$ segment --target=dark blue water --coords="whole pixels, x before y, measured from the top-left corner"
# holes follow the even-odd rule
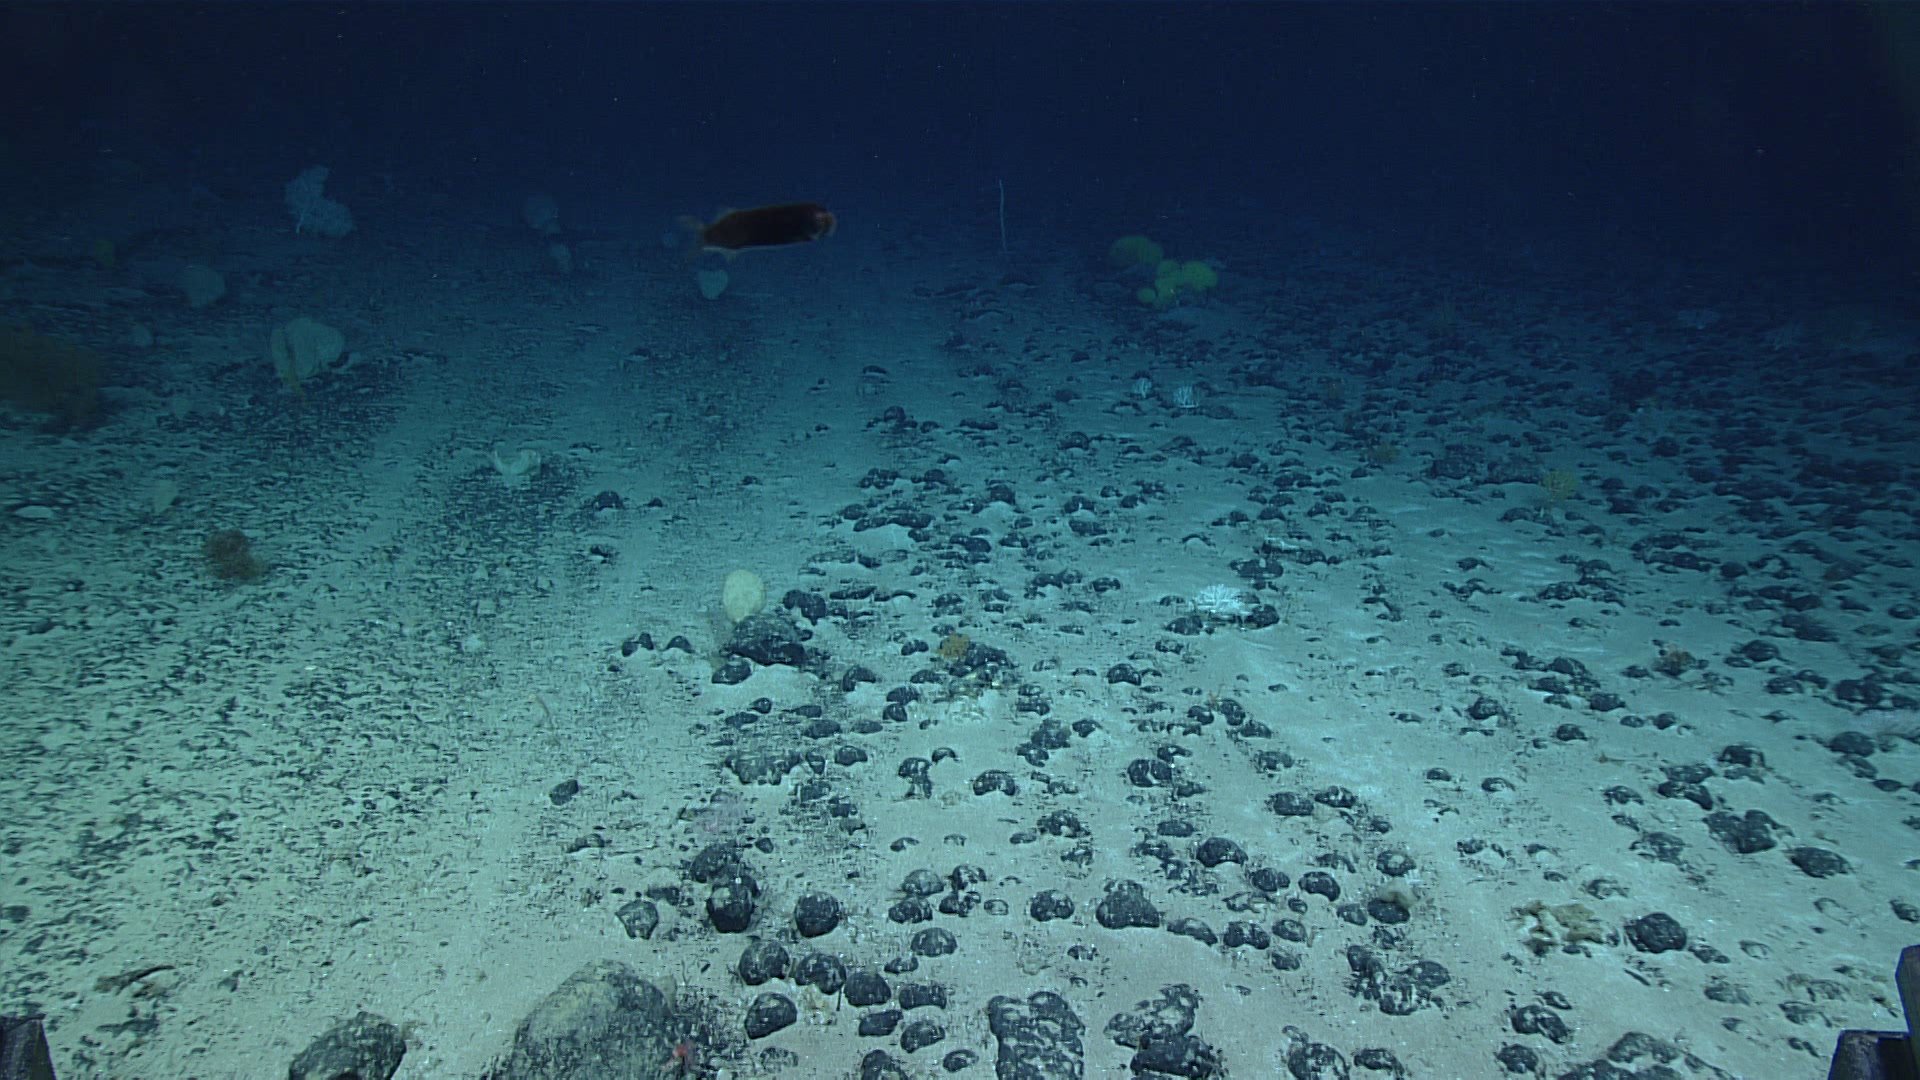
[[[1225,229],[1254,244],[1300,219],[1357,224],[1445,247],[1478,242],[1565,252],[1626,243],[1652,261],[1737,260],[1861,273],[1897,265],[1914,236],[1913,158],[1920,92],[1912,13],[1897,6],[1664,4],[1272,5],[1259,4],[77,5],[10,5],[0,11],[8,159],[64,184],[111,159],[236,195],[323,162],[340,192],[366,204],[399,178],[471,202],[518,198],[528,184],[626,221],[805,197],[829,203],[860,231],[942,230],[944,244],[997,244],[998,184],[1006,186],[1008,242],[1030,250],[1077,242],[1116,218]]]

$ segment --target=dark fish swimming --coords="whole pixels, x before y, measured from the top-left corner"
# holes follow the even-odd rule
[[[697,232],[701,249],[720,253],[730,257],[748,249],[785,246],[815,241],[833,234],[837,224],[836,216],[819,203],[797,202],[727,212],[712,222],[704,224],[689,218],[684,220],[688,227]]]

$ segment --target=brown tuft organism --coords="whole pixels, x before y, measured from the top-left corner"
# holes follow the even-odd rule
[[[264,576],[268,565],[252,552],[250,538],[241,530],[229,529],[212,533],[203,544],[203,551],[216,577],[224,581],[251,582]]]
[[[0,327],[0,398],[22,408],[50,415],[48,429],[56,431],[86,430],[98,424],[100,413],[101,358],[92,350],[18,327]]]
[[[965,658],[971,646],[970,638],[963,633],[953,632],[945,636],[936,648],[936,654],[942,659],[950,663],[958,662]]]
[[[1669,644],[1663,647],[1653,666],[1654,670],[1669,677],[1678,678],[1688,673],[1695,666],[1695,659],[1688,651],[1677,646]]]

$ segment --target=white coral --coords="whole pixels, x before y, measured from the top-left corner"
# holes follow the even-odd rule
[[[1214,619],[1230,621],[1244,618],[1250,614],[1251,608],[1241,590],[1229,585],[1212,585],[1199,590],[1192,598],[1192,604],[1199,613]]]
[[[315,165],[304,170],[284,187],[285,203],[295,218],[295,234],[305,232],[332,238],[343,237],[354,230],[353,217],[346,206],[323,195],[323,189],[330,172],[328,168]]]

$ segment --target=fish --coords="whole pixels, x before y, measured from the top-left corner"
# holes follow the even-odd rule
[[[726,212],[710,223],[703,223],[691,218],[682,219],[684,225],[696,233],[700,250],[720,253],[730,259],[749,249],[785,246],[816,241],[832,235],[837,226],[836,216],[820,203],[796,202]]]

